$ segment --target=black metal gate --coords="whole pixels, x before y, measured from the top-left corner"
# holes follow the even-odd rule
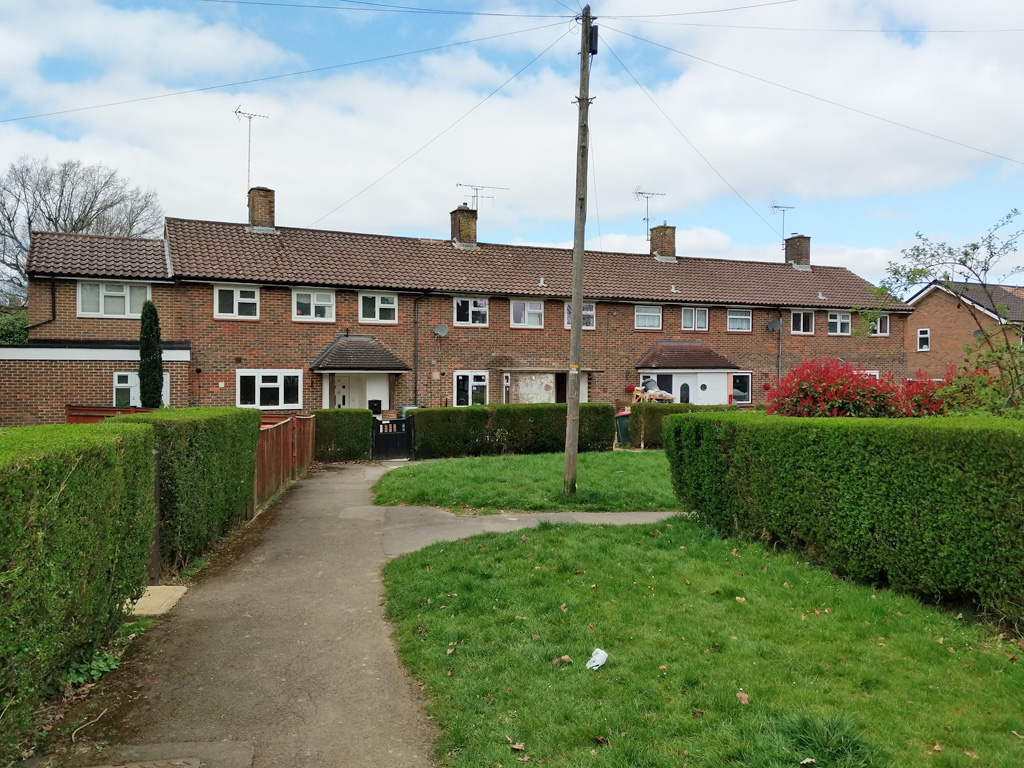
[[[373,419],[373,457],[378,460],[391,459],[407,459],[412,457],[412,418],[408,418],[384,422],[377,419]]]

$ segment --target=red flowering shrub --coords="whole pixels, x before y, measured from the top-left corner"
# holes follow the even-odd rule
[[[775,385],[767,384],[767,413],[789,416],[803,416],[906,417],[942,414],[945,408],[936,383],[929,380],[917,380],[898,383],[889,372],[877,378],[860,373],[850,365],[833,358],[807,360],[798,367],[794,368]]]

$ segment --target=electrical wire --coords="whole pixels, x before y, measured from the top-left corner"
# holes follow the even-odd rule
[[[0,119],[0,124],[17,122],[137,103],[191,94],[300,76],[384,61],[488,41],[560,26],[565,22],[563,21],[522,30],[498,34],[466,41],[462,41],[421,49],[306,70],[202,87],[81,107],[72,108],[10,118]]]
[[[667,26],[679,26],[701,28],[765,31],[824,33],[862,33],[896,35],[959,34],[1018,33],[1024,32],[1024,28],[956,29],[900,29],[846,28],[808,28],[718,24],[711,24],[695,22],[677,22],[657,21],[627,17],[603,17],[603,19],[620,20],[634,20],[638,23]]]
[[[633,15],[617,16],[602,16],[601,19],[628,20],[655,19],[697,15],[702,15],[753,9],[771,6],[785,5],[801,1],[799,0],[773,0],[775,1],[748,5],[717,9],[659,14]]]
[[[503,89],[536,62],[570,33],[573,29],[568,29],[563,34],[469,110],[403,160],[369,184],[335,207],[312,222],[309,226],[311,227],[339,210],[375,186],[422,152],[464,120],[471,114]]]
[[[602,36],[601,39],[607,49],[623,69],[666,120],[686,142],[690,147],[733,193],[746,206],[767,226],[776,234],[782,237],[782,233],[766,220],[725,177],[688,137],[633,74]]]
[[[601,30],[610,30],[653,46],[679,54],[700,62],[806,97],[867,117],[951,144],[1019,165],[1024,165],[1022,161],[952,139],[894,120],[887,118],[823,97],[769,80],[671,47],[609,26],[605,23]]]
[[[197,0],[197,2],[242,5],[341,11],[355,11],[383,13],[400,13],[422,15],[439,15],[473,17],[532,18],[543,19],[547,18],[567,19],[565,15],[485,12],[421,8],[363,2],[358,5],[366,7],[344,7],[336,5],[325,5],[305,3],[287,3],[270,0]],[[355,0],[342,0],[350,3]]]

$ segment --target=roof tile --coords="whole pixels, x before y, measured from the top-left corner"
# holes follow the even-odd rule
[[[56,275],[106,277],[126,279],[169,279],[163,240],[69,233],[33,232],[26,271],[33,275]]]

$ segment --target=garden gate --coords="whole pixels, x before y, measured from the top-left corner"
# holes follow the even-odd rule
[[[412,443],[413,429],[411,416],[404,419],[385,421],[373,419],[373,458],[378,460],[391,459],[407,459],[412,457]]]

